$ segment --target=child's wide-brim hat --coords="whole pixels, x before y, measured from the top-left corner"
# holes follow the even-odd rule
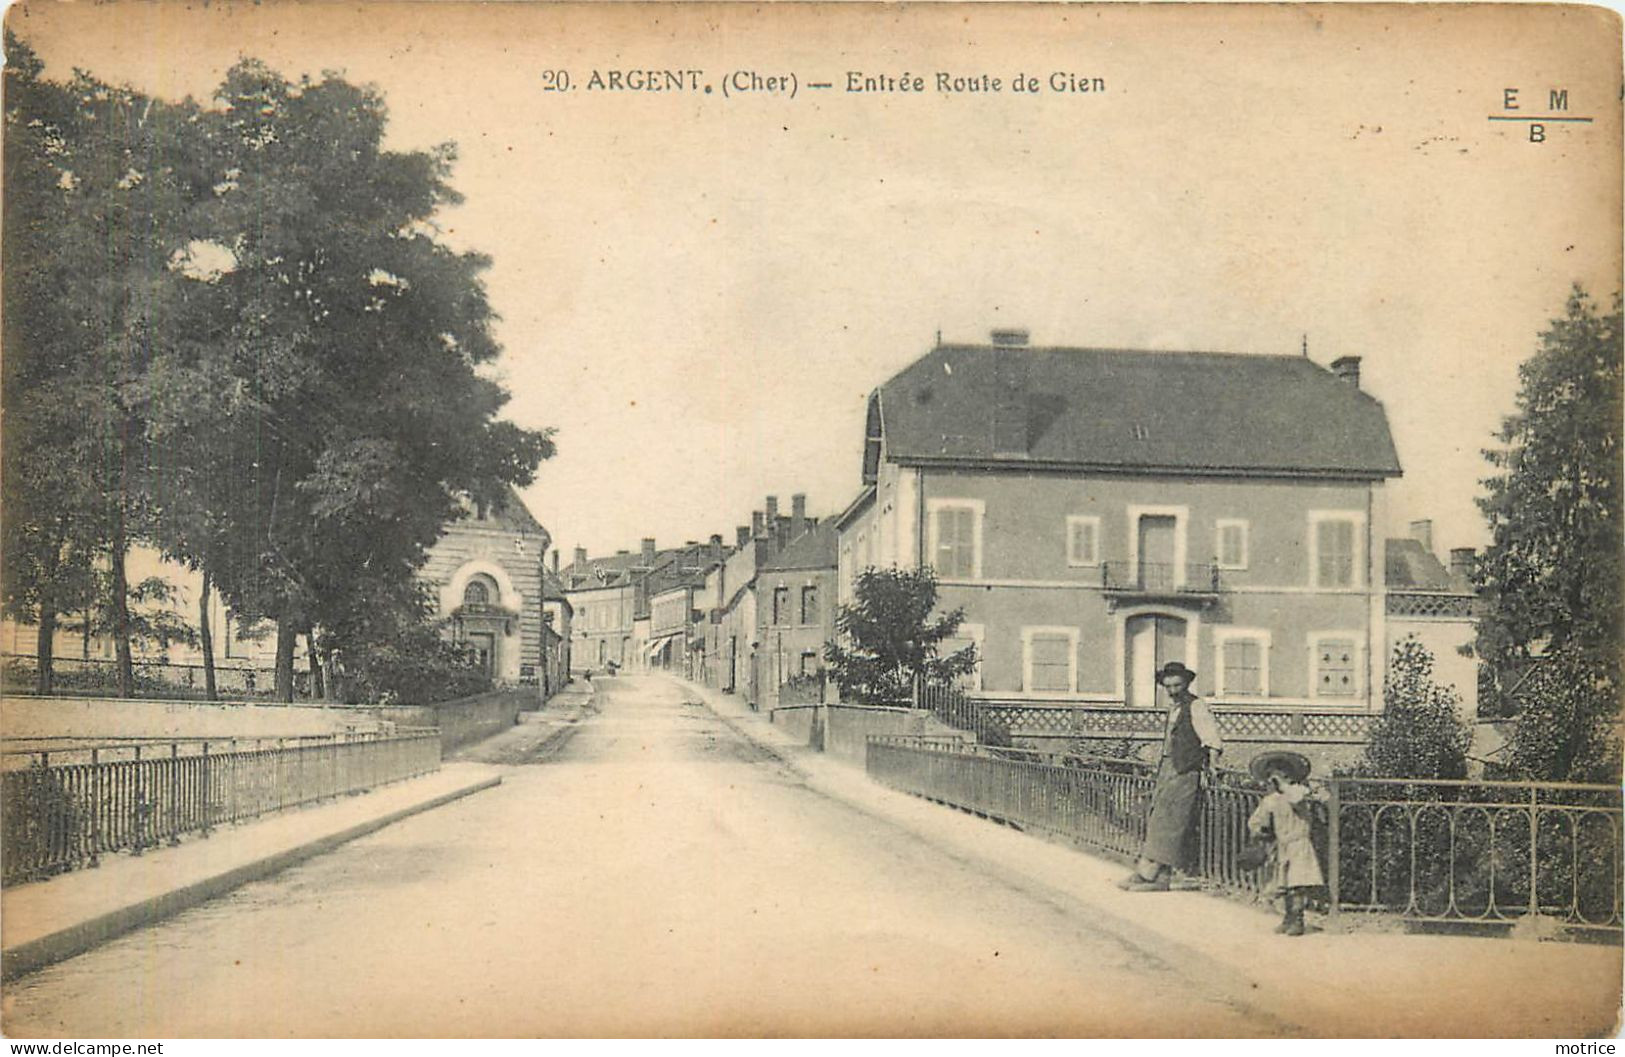
[[[1292,781],[1301,782],[1308,777],[1312,769],[1312,765],[1309,759],[1300,753],[1283,750],[1274,750],[1257,755],[1249,764],[1250,773],[1258,780],[1264,781],[1272,770],[1278,769],[1284,772]]]

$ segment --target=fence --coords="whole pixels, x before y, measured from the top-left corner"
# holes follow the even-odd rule
[[[1330,911],[1382,912],[1417,921],[1506,925],[1535,915],[1573,930],[1621,931],[1621,791],[1610,786],[1337,778],[1315,783],[1324,812],[1323,829]],[[866,770],[884,785],[1130,858],[1139,851],[1154,784],[1154,768],[1136,761],[1046,753],[915,738],[870,737]],[[1266,878],[1260,870],[1242,870],[1236,859],[1248,840],[1246,822],[1264,795],[1262,787],[1240,772],[1221,772],[1203,786],[1189,854],[1192,875],[1218,886],[1259,893]]]
[[[163,841],[174,845],[185,832],[208,834],[213,827],[423,774],[440,767],[439,732],[425,731],[390,737],[250,751],[209,752],[205,743],[195,755],[182,755],[177,744],[166,754],[103,761],[93,749],[89,762],[60,764],[43,754],[32,767],[0,774],[0,883],[10,885],[97,863],[101,854],[124,850],[138,853]]]

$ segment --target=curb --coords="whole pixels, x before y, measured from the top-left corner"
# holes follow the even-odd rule
[[[499,785],[502,777],[493,776],[322,837],[76,924],[0,952],[0,981],[7,982],[87,951],[134,930],[168,918],[250,882],[264,878],[409,817]]]
[[[1181,974],[1202,980],[1207,988],[1217,996],[1258,1013],[1262,1028],[1273,1025],[1282,1036],[1302,1036],[1311,1030],[1283,1016],[1263,994],[1264,986],[1241,968],[1084,899],[1081,895],[1043,880],[1011,870],[998,861],[938,844],[910,829],[908,825],[823,785],[811,772],[734,718],[719,711],[696,689],[702,704],[731,730],[771,756],[802,778],[815,792],[836,801],[866,817],[909,833],[952,859],[985,869],[992,868],[1006,883],[1054,902],[1083,903],[1089,908],[1091,924],[1176,969]],[[685,689],[693,689],[682,680]]]

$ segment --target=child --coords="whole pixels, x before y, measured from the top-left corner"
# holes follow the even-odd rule
[[[1256,757],[1249,766],[1253,775],[1271,786],[1271,791],[1248,820],[1248,831],[1255,837],[1273,837],[1275,868],[1270,890],[1280,890],[1285,901],[1285,917],[1275,931],[1298,937],[1305,933],[1304,914],[1310,894],[1325,883],[1313,841],[1312,814],[1308,788],[1305,784],[1311,769],[1310,761],[1299,753],[1273,750]]]

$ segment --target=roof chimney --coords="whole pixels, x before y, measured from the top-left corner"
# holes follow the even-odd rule
[[[1409,531],[1412,539],[1420,543],[1430,555],[1433,551],[1432,523],[1430,519],[1412,520],[1409,525]]]
[[[1330,368],[1339,378],[1359,389],[1360,383],[1360,369],[1361,357],[1354,355],[1346,355],[1332,361]]]
[[[552,552],[552,570],[556,575],[559,571],[560,567],[560,554],[559,550],[555,549]]]
[[[736,548],[742,550],[749,542],[751,538],[751,531],[750,527],[741,525],[736,527]]]
[[[577,568],[576,571],[580,572],[587,562],[587,552],[585,547],[577,545],[574,549],[574,564]]]
[[[778,516],[778,501],[777,496],[769,495],[765,499],[766,515],[766,520],[770,529],[776,524]]]
[[[995,454],[1027,454],[1030,446],[1029,428],[1028,356],[1008,354],[1002,350],[1024,347],[1026,343],[1026,331],[1001,331],[994,331],[996,351],[993,357],[994,384],[992,426],[992,443]],[[999,340],[1015,336],[1017,340]]]
[[[752,511],[751,538],[758,538],[762,537],[764,533],[764,518],[763,511]]]
[[[1461,581],[1465,584],[1470,584],[1473,571],[1476,564],[1476,550],[1470,546],[1450,549],[1450,571],[1453,577]]]
[[[653,566],[655,561],[656,551],[656,539],[646,537],[641,540],[641,563],[646,566]]]
[[[710,559],[713,561],[721,561],[723,554],[723,537],[719,534],[712,534],[709,539],[710,548],[709,549]]]
[[[790,538],[795,539],[802,535],[806,527],[806,495],[798,493],[792,496],[792,508]]]
[[[1001,347],[1020,347],[1025,346],[1029,343],[1030,333],[1026,328],[996,328],[991,331],[991,338],[994,345]]]

